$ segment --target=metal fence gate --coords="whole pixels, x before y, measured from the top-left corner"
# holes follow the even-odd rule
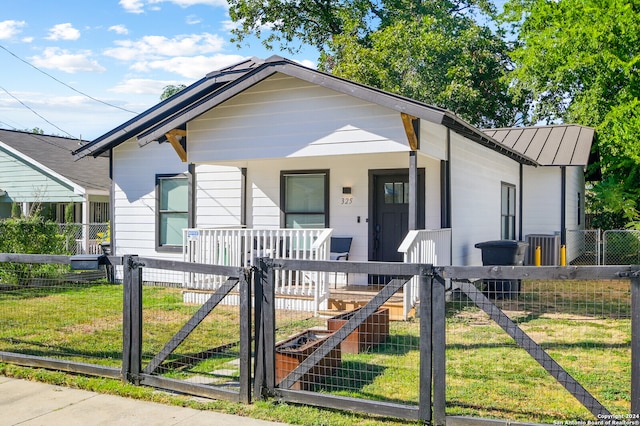
[[[124,315],[124,332],[123,375],[132,382],[207,397],[250,403],[251,364],[251,289],[248,269],[168,261],[134,256],[125,256],[123,261],[125,310]],[[157,282],[152,287],[142,287],[143,269],[155,269],[154,277],[162,277],[162,271],[181,272],[224,277],[226,281],[215,291],[207,295],[207,299],[202,305],[184,304],[184,309],[175,309],[175,298],[181,300],[183,288],[164,287]],[[239,303],[234,306],[220,304],[234,290],[239,297]]]
[[[567,264],[572,265],[633,265],[640,264],[640,231],[634,230],[610,230],[602,231],[598,229],[596,230],[567,230],[566,247]]]

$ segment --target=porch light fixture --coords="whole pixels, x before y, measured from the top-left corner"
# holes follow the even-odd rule
[[[342,189],[342,193],[345,194],[351,194],[352,192],[352,188],[350,187],[343,187]]]

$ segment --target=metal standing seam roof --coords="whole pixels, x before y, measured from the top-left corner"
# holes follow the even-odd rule
[[[572,124],[557,125],[516,128],[488,129],[483,131],[489,136],[506,146],[534,160],[544,166],[578,166],[587,167],[595,134],[594,128]]]
[[[79,147],[80,140],[63,137],[37,134],[19,131],[0,129],[0,141],[24,156],[26,161],[32,160],[68,179],[82,188],[108,192],[110,188],[109,173],[109,162],[107,158],[85,158],[79,161],[74,161],[71,152]]]
[[[75,157],[106,155],[109,149],[133,137],[137,137],[141,146],[155,140],[161,140],[168,131],[179,128],[184,128],[187,122],[229,99],[277,72],[287,75],[367,101],[435,123],[443,125],[468,138],[523,164],[538,166],[537,162],[524,154],[500,143],[487,134],[462,120],[450,111],[314,70],[278,56],[273,56],[264,61],[254,58],[209,74],[203,79],[184,89],[178,93],[74,152]]]

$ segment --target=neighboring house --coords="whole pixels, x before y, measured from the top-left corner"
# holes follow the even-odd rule
[[[404,258],[398,249],[410,230],[426,229],[425,238],[440,251],[431,263],[466,265],[481,264],[481,253],[473,244],[495,239],[524,239],[527,233],[561,234],[564,227],[580,227],[584,222],[584,171],[594,131],[578,126],[541,127],[533,137],[515,138],[530,129],[478,130],[449,111],[310,69],[277,56],[265,60],[251,59],[212,73],[177,94],[75,151],[76,158],[111,156],[113,209],[112,242],[116,253],[183,258],[183,242],[202,240],[210,228],[236,229],[236,236],[246,238],[248,230],[268,229],[282,236],[286,229],[330,228],[331,235],[353,237],[349,259],[356,261],[398,261]],[[268,247],[264,239],[249,249],[271,254],[278,247]],[[445,242],[428,237],[433,230],[445,230]],[[312,242],[329,234],[320,233],[311,237]],[[207,250],[219,249],[221,238]],[[231,257],[227,250],[216,259]]]
[[[80,147],[79,141],[74,139],[17,131],[0,129],[0,218],[10,218],[13,204],[17,204],[25,216],[37,208],[43,216],[61,223],[65,222],[65,211],[73,205],[73,222],[85,224],[107,222],[109,218],[110,185],[109,178],[109,160],[105,158],[87,158],[76,162],[70,153]]]

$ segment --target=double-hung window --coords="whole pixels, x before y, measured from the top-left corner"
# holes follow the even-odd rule
[[[329,197],[328,199],[328,171],[305,171],[303,172],[283,172],[281,182],[282,188],[281,192],[282,196],[281,203],[284,219],[284,226],[287,228],[328,228]]]
[[[172,250],[181,249],[183,242],[183,229],[189,228],[189,180],[187,175],[179,174],[181,175],[158,175],[156,178],[156,195],[157,205],[156,232],[157,248]]]
[[[515,231],[516,217],[515,213],[516,207],[516,188],[514,184],[502,183],[501,188],[501,239],[515,240]]]

